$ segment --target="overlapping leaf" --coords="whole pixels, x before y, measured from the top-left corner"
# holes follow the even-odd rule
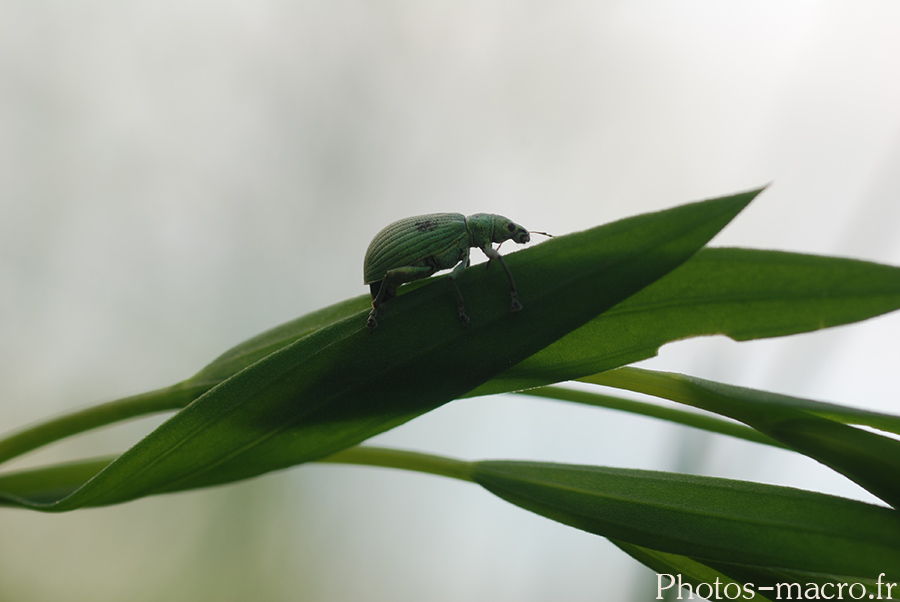
[[[654,356],[663,344],[694,336],[722,334],[739,341],[795,334],[863,320],[900,308],[900,268],[855,260],[782,252],[745,249],[709,248],[701,251],[677,270],[533,356],[518,364],[471,392],[471,396],[518,390],[575,379],[612,369]]]
[[[844,581],[870,579],[884,572],[892,582],[900,581],[900,519],[894,510],[823,494],[782,487],[715,478],[637,470],[527,462],[495,461],[475,463],[472,478],[491,492],[512,503],[562,523],[612,539],[698,560],[726,573],[725,565],[825,575]]]
[[[630,368],[624,368],[581,379],[586,382],[617,387],[659,396],[738,420],[788,447],[811,457],[836,470],[895,507],[900,506],[900,441],[849,425],[865,425],[900,435],[900,417],[718,383],[683,375]]]
[[[614,544],[633,558],[656,572],[656,594],[661,600],[664,595],[671,599],[679,594],[688,599],[696,592],[699,598],[701,593],[707,593],[703,586],[713,587],[711,596],[704,596],[708,599],[745,599],[766,602],[771,599],[760,594],[755,587],[760,581],[745,580],[737,581],[701,562],[681,555],[662,552],[620,541],[612,540]],[[684,585],[688,585],[692,588],[685,593]]]

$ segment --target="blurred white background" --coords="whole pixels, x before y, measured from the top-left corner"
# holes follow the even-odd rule
[[[0,433],[85,405],[166,385],[188,376],[226,348],[275,324],[363,292],[361,259],[372,235],[393,219],[431,211],[492,212],[508,215],[528,227],[561,234],[639,213],[774,183],[715,243],[851,256],[900,265],[900,4],[892,2],[498,2],[227,1],[0,1]],[[463,482],[373,468],[305,466],[238,485],[62,515],[0,509],[0,601],[269,601],[650,600],[655,577],[604,540],[521,511]],[[378,438],[375,442],[466,458],[519,458],[687,471],[801,486],[867,500],[865,493],[804,458],[612,412],[507,396],[455,402]],[[896,378],[900,314],[857,325],[788,339],[745,343],[713,338],[673,344],[645,365],[759,388],[897,413],[900,387]],[[9,465],[15,467],[122,450],[157,424],[147,420],[69,441]]]

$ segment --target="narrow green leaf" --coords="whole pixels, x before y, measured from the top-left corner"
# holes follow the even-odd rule
[[[648,394],[722,414],[724,409],[734,412],[739,412],[741,417],[733,416],[736,420],[752,419],[754,409],[766,408],[773,412],[798,410],[810,415],[828,419],[845,424],[863,425],[900,435],[900,416],[801,398],[733,386],[679,374],[629,367],[579,378],[583,382],[609,386]],[[718,398],[734,400],[726,405],[717,405]]]
[[[617,397],[561,387],[548,386],[517,392],[523,395],[570,402],[618,410],[659,419],[741,439],[787,449],[789,447],[749,427],[729,421],[696,412],[690,412]]]
[[[48,502],[67,496],[81,487],[84,483],[112,462],[118,456],[107,456],[11,472],[0,475],[0,505],[28,505],[29,500],[44,500]],[[471,482],[472,463],[451,458],[418,452],[371,446],[355,446],[315,461],[324,463],[347,464],[392,468],[447,477]]]
[[[362,311],[370,305],[371,298],[367,295],[353,298],[316,311],[271,329],[244,342],[225,352],[191,378],[168,387],[100,404],[65,414],[10,434],[0,439],[0,463],[66,437],[104,426],[143,416],[182,409],[216,385],[271,353],[311,333]]]
[[[102,457],[7,473],[0,476],[0,505],[27,506],[36,503],[51,503],[67,496],[84,485],[84,483],[112,462],[117,456]]]
[[[588,376],[655,356],[663,344],[691,337],[721,334],[736,340],[745,340],[790,335],[863,320],[900,308],[900,268],[847,259],[748,249],[708,248],[701,251],[675,271],[535,355],[516,365],[468,394],[472,396],[520,390]]]
[[[797,489],[715,478],[636,470],[540,463],[495,461],[476,463],[472,475],[475,481],[505,500],[559,522],[612,539],[696,559],[701,562],[730,563],[766,568],[795,570],[867,578],[886,572],[892,582],[900,579],[900,518],[895,511],[864,503]]]
[[[330,456],[318,460],[316,462],[348,464],[394,468],[448,477],[471,482],[472,463],[451,458],[418,452],[365,445],[348,448]]]
[[[744,423],[795,450],[815,459],[842,474],[896,508],[900,503],[900,441],[848,425],[843,422],[869,425],[895,432],[900,424],[900,417],[883,414],[718,383],[683,375],[632,368],[624,368],[580,379],[585,382],[616,387],[653,395],[730,417]]]
[[[143,416],[176,410],[185,406],[205,391],[204,387],[187,383],[180,383],[173,386],[101,404],[72,412],[10,434],[0,440],[0,463],[4,462],[42,446],[76,434],[111,424]]]
[[[261,358],[209,390],[97,474],[81,488],[56,502],[23,500],[23,505],[52,512],[115,503],[151,494],[227,483],[329,455],[409,420],[459,396],[582,325],[681,264],[731,220],[760,191],[754,191],[627,219],[580,233],[564,236],[507,256],[507,264],[515,276],[524,311],[511,313],[508,290],[496,271],[469,268],[458,280],[472,321],[466,330],[458,325],[455,297],[448,281],[441,277],[391,301],[379,315],[379,328],[372,334],[365,328],[365,309],[318,329]],[[251,350],[213,363],[221,368],[233,359],[238,366],[265,352]]]

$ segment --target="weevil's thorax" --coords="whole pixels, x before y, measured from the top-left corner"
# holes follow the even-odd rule
[[[530,242],[530,234],[526,229],[507,218],[501,215],[480,213],[466,217],[466,223],[469,236],[470,246],[482,248],[491,243],[501,243],[510,239],[519,244]]]
[[[493,241],[492,232],[493,234],[493,218],[496,217],[492,214],[479,213],[471,215],[466,218],[466,227],[469,241],[468,246],[482,248],[489,244]]]

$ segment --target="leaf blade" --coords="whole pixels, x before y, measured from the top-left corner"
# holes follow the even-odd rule
[[[227,483],[329,455],[409,420],[455,398],[535,352],[669,272],[696,252],[758,194],[758,190],[630,218],[580,233],[556,238],[505,258],[516,279],[525,311],[510,313],[508,291],[494,273],[476,269],[466,270],[459,279],[473,323],[463,331],[456,322],[455,300],[445,279],[437,279],[391,301],[390,307],[380,313],[380,328],[372,335],[365,327],[365,310],[346,314],[274,351],[216,385],[94,476],[84,487],[53,503],[23,504],[36,509],[57,511],[122,502],[145,495]],[[238,365],[253,354],[238,357]]]
[[[684,375],[633,368],[624,368],[581,379],[585,382],[616,387],[658,396],[738,420],[794,450],[813,458],[847,477],[893,506],[900,507],[900,484],[895,476],[900,473],[900,441],[851,426],[846,423],[871,425],[894,432],[900,429],[900,417],[883,414],[709,381]]]
[[[781,252],[730,248],[706,248],[666,276],[535,355],[516,365],[467,395],[473,396],[520,390],[588,376],[655,356],[662,345],[690,337],[724,335],[739,341],[795,334],[862,320],[900,308],[900,268],[856,260]]]
[[[664,552],[686,556],[704,562],[741,564],[751,566],[865,577],[885,572],[895,581],[900,575],[900,519],[895,511],[855,501],[797,489],[707,477],[636,470],[529,462],[492,461],[475,463],[472,478],[494,494],[525,509],[585,531]]]

